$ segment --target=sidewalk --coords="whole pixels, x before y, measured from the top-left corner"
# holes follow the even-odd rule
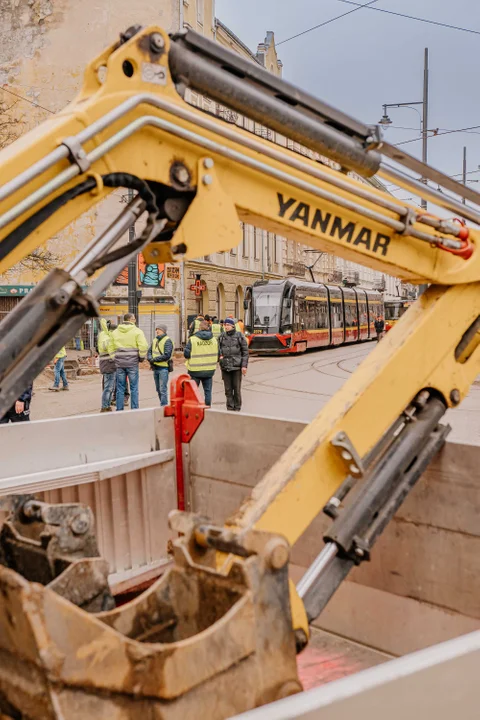
[[[31,405],[31,420],[39,420],[66,417],[82,414],[98,413],[101,409],[102,377],[99,373],[91,376],[85,376],[70,382],[68,392],[55,392],[49,391],[44,380],[34,383],[34,393]],[[141,369],[140,374],[139,388],[140,389],[140,408],[159,406],[159,401],[156,391],[152,371]],[[217,371],[214,381],[213,405],[221,408],[224,404],[224,392],[220,372]],[[184,364],[180,363],[171,375],[170,379],[186,372]]]

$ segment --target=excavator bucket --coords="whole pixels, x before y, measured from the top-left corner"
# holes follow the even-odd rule
[[[108,611],[91,614],[45,585],[30,581],[7,566],[0,566],[0,716],[33,720],[84,720],[89,717],[98,720],[184,720],[188,718],[222,719],[300,691],[288,591],[288,546],[282,538],[265,533],[252,532],[241,547],[237,538],[229,541],[239,554],[225,556],[224,569],[216,570],[216,540],[227,550],[229,542],[223,530],[217,533],[195,516],[175,512],[170,525],[184,534],[173,543],[174,563],[156,583],[130,603]]]

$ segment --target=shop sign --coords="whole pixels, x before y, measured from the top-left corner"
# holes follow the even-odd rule
[[[180,267],[178,266],[167,266],[166,271],[167,278],[173,280],[180,280]]]
[[[25,296],[34,289],[35,285],[0,285],[0,296]]]

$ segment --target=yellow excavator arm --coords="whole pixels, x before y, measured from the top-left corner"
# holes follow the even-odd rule
[[[228,669],[248,666],[240,660],[256,656],[262,690],[231,700],[238,711],[296,691],[292,636],[299,650],[307,642],[308,622],[317,616],[350,568],[367,558],[374,541],[444,439],[447,430],[437,423],[447,408],[459,405],[480,370],[480,262],[478,194],[383,142],[377,128],[366,126],[190,31],[171,37],[157,27],[131,29],[87,67],[81,93],[66,109],[0,152],[0,273],[7,269],[118,188],[130,188],[136,195],[122,213],[65,269],[52,272],[4,323],[0,352],[0,414],[10,407],[22,388],[89,316],[96,314],[96,300],[134,253],[142,250],[148,262],[172,262],[230,249],[240,243],[240,220],[412,282],[431,285],[257,486],[250,497],[222,529],[182,514],[172,517],[172,526],[184,534],[177,544],[175,578],[183,572],[201,584],[207,602],[215,584],[225,616],[200,633],[191,655],[181,655],[186,679],[183,685],[162,669],[163,700],[187,702],[186,694],[199,700],[204,694],[229,695]],[[331,162],[309,159],[201,111],[183,100],[187,88],[205,94],[242,115],[304,145]],[[297,589],[290,585],[290,607],[286,595],[288,549],[324,507],[334,519],[323,550]],[[404,203],[346,172],[366,177],[377,175],[417,192],[470,223],[446,220]],[[146,212],[146,227],[132,245],[117,246],[129,225]],[[467,206],[413,178],[412,171],[470,200]],[[284,672],[269,666],[272,656],[259,650],[260,637],[276,646],[276,658],[285,657]],[[221,622],[234,633],[243,628],[233,653],[228,642],[220,653]],[[102,622],[128,635],[126,623],[115,610]],[[217,713],[207,703],[204,717],[226,717],[232,706],[219,700]],[[227,598],[226,578],[235,579],[237,596]],[[268,594],[254,593],[269,572]],[[156,694],[141,681],[140,695]],[[278,646],[272,641],[272,621],[277,625]],[[249,587],[250,606],[238,587]],[[252,676],[238,674],[238,682],[253,682]],[[273,691],[275,673],[285,681]],[[87,672],[78,682],[94,682]]]

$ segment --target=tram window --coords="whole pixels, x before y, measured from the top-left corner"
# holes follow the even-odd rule
[[[364,327],[368,324],[367,321],[367,308],[366,303],[362,302],[359,302],[359,324]]]
[[[319,303],[318,304],[318,317],[317,315],[318,328],[323,329],[329,329],[328,306],[326,298]]]
[[[287,307],[287,301],[284,299],[282,307],[281,323],[282,329],[291,329],[292,323],[292,314],[293,309],[291,301],[289,307]]]
[[[305,323],[305,329],[315,329],[317,325],[316,318],[316,307],[317,303],[314,301],[307,301],[306,305],[307,309]]]
[[[356,311],[354,315],[353,309],[354,311],[354,306],[352,302],[345,301],[345,322],[347,327],[350,327],[354,325],[354,320],[356,320]]]
[[[297,301],[298,303],[297,320],[298,328],[301,330],[305,329],[306,306],[306,301],[302,299]]]
[[[332,302],[332,312],[333,328],[339,328],[343,327],[343,310],[341,302]]]

